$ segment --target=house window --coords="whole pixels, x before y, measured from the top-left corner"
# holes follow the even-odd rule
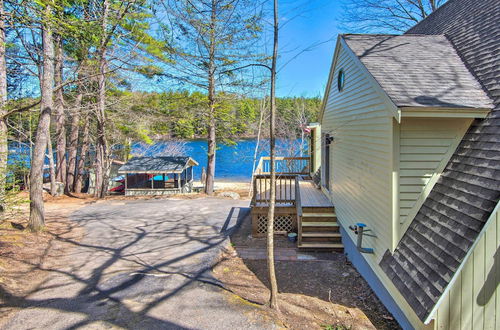
[[[345,81],[345,74],[343,69],[341,69],[340,71],[339,69],[337,80],[338,87],[338,91],[341,92],[343,90]]]

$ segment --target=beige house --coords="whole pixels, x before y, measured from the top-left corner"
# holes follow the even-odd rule
[[[500,214],[498,210],[500,191],[500,8],[497,0],[451,0],[404,35],[339,35],[337,42],[320,118],[320,126],[314,126],[319,143],[313,145],[315,159],[321,158],[321,188],[334,205],[345,252],[404,329],[500,329],[500,293],[498,289],[500,278]],[[361,241],[362,247],[358,244],[359,235],[368,230]]]

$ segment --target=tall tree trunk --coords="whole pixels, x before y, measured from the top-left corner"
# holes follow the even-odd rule
[[[215,170],[216,160],[216,130],[215,107],[215,95],[214,91],[209,92],[209,117],[208,138],[207,142],[208,144],[207,167],[205,187],[205,193],[209,195],[213,195],[214,191]]]
[[[81,143],[80,153],[78,157],[74,185],[74,193],[81,193],[83,186],[83,173],[88,151],[90,140],[89,132],[90,122],[90,118],[87,117],[84,121],[84,124],[81,136],[82,144]]]
[[[66,154],[66,138],[65,121],[63,88],[58,88],[55,92],[55,102],[54,106],[56,121],[56,180],[59,182],[66,183],[66,171],[67,167]],[[56,86],[61,86],[63,79],[63,60],[62,39],[59,34],[54,35],[55,49],[55,72],[54,81]]]
[[[7,169],[8,145],[8,130],[5,116],[6,112],[5,106],[7,99],[7,74],[5,54],[6,50],[5,23],[4,1],[0,0],[0,213],[3,213],[6,207],[5,192]]]
[[[216,37],[215,33],[216,25],[216,1],[212,0],[211,10],[210,35],[208,77],[208,105],[209,109],[208,124],[208,137],[207,141],[208,147],[206,180],[205,185],[205,193],[209,195],[213,195],[214,191],[215,170],[216,162],[216,118],[215,107],[216,103],[215,96],[215,49]]]
[[[275,145],[275,132],[276,102],[275,98],[276,80],[276,67],[278,52],[278,0],[274,0],[274,37],[271,72],[270,105],[270,178],[270,198],[268,214],[267,233],[267,259],[270,283],[270,297],[269,304],[271,309],[279,310],[277,297],[278,293],[277,279],[276,278],[274,260],[274,220],[275,210],[276,192]]]
[[[30,211],[29,228],[33,231],[38,231],[43,229],[45,222],[44,213],[43,190],[43,170],[45,151],[47,146],[51,112],[53,107],[54,62],[53,64],[54,52],[54,48],[51,25],[52,6],[47,4],[44,15],[45,17],[42,27],[43,57],[43,68],[41,86],[41,110],[36,135],[35,145],[31,159],[30,178]]]
[[[51,137],[50,132],[50,125],[49,127],[49,131],[47,137],[47,156],[49,160],[49,164],[50,186],[50,193],[52,196],[56,196],[57,194],[56,177],[56,171],[54,161],[54,154],[53,150]]]
[[[105,197],[107,190],[107,175],[109,158],[108,153],[108,148],[106,134],[106,118],[105,114],[106,90],[106,75],[107,63],[106,59],[107,51],[107,39],[106,35],[109,6],[108,0],[104,0],[102,22],[102,30],[103,34],[100,47],[99,64],[98,89],[97,120],[97,135],[95,169],[95,174],[96,178],[95,183],[95,196],[99,198]]]
[[[80,123],[80,110],[83,98],[83,94],[80,89],[75,100],[74,109],[72,112],[69,140],[68,151],[68,164],[66,184],[65,188],[65,192],[68,193],[73,192],[75,188],[76,176],[77,153],[78,149],[78,142]]]

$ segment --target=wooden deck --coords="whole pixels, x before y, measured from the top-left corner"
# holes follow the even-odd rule
[[[333,204],[331,202],[320,189],[316,188],[314,184],[311,180],[299,180],[299,188],[302,207],[333,207]]]
[[[295,232],[297,236],[298,248],[302,250],[327,251],[343,251],[342,237],[336,215],[334,206],[322,190],[316,187],[310,177],[308,162],[308,158],[279,157],[275,167],[281,172],[276,175],[276,206],[274,220],[274,233],[279,234]],[[259,166],[253,176],[252,185],[252,199],[251,203],[252,209],[251,213],[252,219],[252,236],[261,237],[266,235],[268,222],[267,215],[270,198],[270,175],[267,171],[269,160],[260,158]]]
[[[316,188],[312,180],[299,179],[299,188],[302,207],[333,207],[333,205],[329,199],[320,189]],[[289,207],[293,206],[296,199],[295,192],[296,191],[294,182],[288,182],[288,184],[281,185],[277,185],[276,190],[277,207]],[[267,207],[269,198],[270,198],[269,191],[270,184],[266,182],[261,184],[266,187],[263,189],[258,189],[255,206],[260,207]]]

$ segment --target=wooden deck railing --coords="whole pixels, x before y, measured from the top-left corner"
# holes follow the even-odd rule
[[[309,157],[276,157],[275,162],[276,174],[294,174],[298,175],[305,174],[309,174],[310,170]],[[257,174],[270,174],[270,157],[261,157],[254,173]]]
[[[291,206],[295,205],[296,193],[297,190],[296,185],[298,185],[296,175],[277,175],[276,180],[276,206]],[[269,174],[256,174],[253,179],[253,183],[252,206],[265,206],[269,205],[270,198],[271,178]]]

